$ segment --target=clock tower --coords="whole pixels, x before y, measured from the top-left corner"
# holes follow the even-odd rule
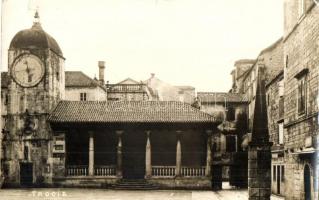
[[[33,26],[29,29],[22,30],[15,35],[10,44],[8,52],[8,75],[10,78],[8,89],[9,98],[7,112],[7,118],[5,122],[4,136],[3,145],[5,149],[5,164],[6,174],[9,179],[5,182],[14,185],[39,184],[44,184],[50,181],[51,172],[50,165],[50,151],[52,144],[52,133],[49,124],[46,120],[48,115],[55,107],[60,100],[64,99],[65,82],[64,69],[64,63],[65,59],[59,46],[55,39],[44,31],[39,21],[39,15],[36,11]]]

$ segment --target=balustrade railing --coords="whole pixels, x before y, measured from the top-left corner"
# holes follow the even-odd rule
[[[152,166],[152,176],[155,177],[174,177],[176,173],[176,166]],[[181,176],[188,177],[200,177],[205,176],[205,169],[206,167],[202,166],[204,167],[182,167],[181,170]],[[88,176],[88,166],[82,165],[68,165],[67,168],[66,172],[67,176]],[[116,166],[112,165],[110,166],[95,166],[94,171],[94,175],[97,176],[115,176],[116,174]]]
[[[136,91],[143,91],[143,90],[145,86],[145,84],[108,84],[107,87],[109,92],[119,92]]]
[[[88,166],[84,165],[69,165],[68,167],[67,165],[66,175],[69,176],[88,176]],[[115,176],[116,174],[116,167],[112,165],[113,166],[95,166],[94,171],[94,175],[97,176]]]
[[[67,166],[67,171],[66,169],[67,175],[68,176],[87,176],[88,174],[88,166],[82,165],[71,165]]]
[[[94,170],[95,177],[96,176],[115,176],[116,174],[116,166],[96,166]]]
[[[157,177],[166,177],[175,176],[175,168],[177,167],[173,166],[152,166],[152,176]]]
[[[181,170],[181,175],[187,177],[200,177],[205,176],[205,168],[207,167],[202,166],[204,167],[195,167],[197,168],[189,167],[182,167]]]

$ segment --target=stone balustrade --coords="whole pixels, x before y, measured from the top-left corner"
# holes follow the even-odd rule
[[[152,176],[157,177],[168,177],[172,176],[171,177],[175,176],[175,172],[176,166],[152,166]]]
[[[110,166],[97,166],[95,167],[95,171],[94,175],[97,176],[116,176],[116,166],[114,165]]]
[[[88,166],[84,165],[70,165],[68,166],[67,167],[67,176],[89,176],[88,170]],[[94,171],[94,176],[115,176],[116,174],[116,166],[114,165],[110,165],[112,166],[95,166]]]
[[[67,168],[66,173],[67,171],[67,176],[87,176],[88,174],[88,166],[86,165],[71,165],[67,166]]]
[[[155,177],[174,177],[176,174],[176,166],[152,166],[152,176]],[[181,167],[181,176],[186,177],[204,177],[206,174],[206,167],[204,166],[200,167]]]
[[[205,176],[205,173],[206,167],[202,166],[204,167],[195,167],[197,168],[189,167],[182,167],[181,170],[181,176],[188,177],[201,177]]]

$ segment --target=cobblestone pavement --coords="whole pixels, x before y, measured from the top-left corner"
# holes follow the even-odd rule
[[[97,200],[156,200],[220,200],[247,200],[248,198],[247,190],[223,190],[218,192],[206,191],[196,191],[174,190],[163,190],[141,191],[130,191],[116,190],[94,189],[83,189],[61,188],[53,189],[55,188],[45,189],[46,188],[41,189],[35,188],[37,189],[4,189],[0,190],[0,200],[90,200],[88,199]],[[275,197],[273,196],[271,200],[281,200],[284,198]]]

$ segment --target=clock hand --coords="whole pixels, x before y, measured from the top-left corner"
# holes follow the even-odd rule
[[[26,64],[27,68],[26,67],[26,71],[29,75],[30,70],[28,64],[28,62],[26,60],[24,64]]]

